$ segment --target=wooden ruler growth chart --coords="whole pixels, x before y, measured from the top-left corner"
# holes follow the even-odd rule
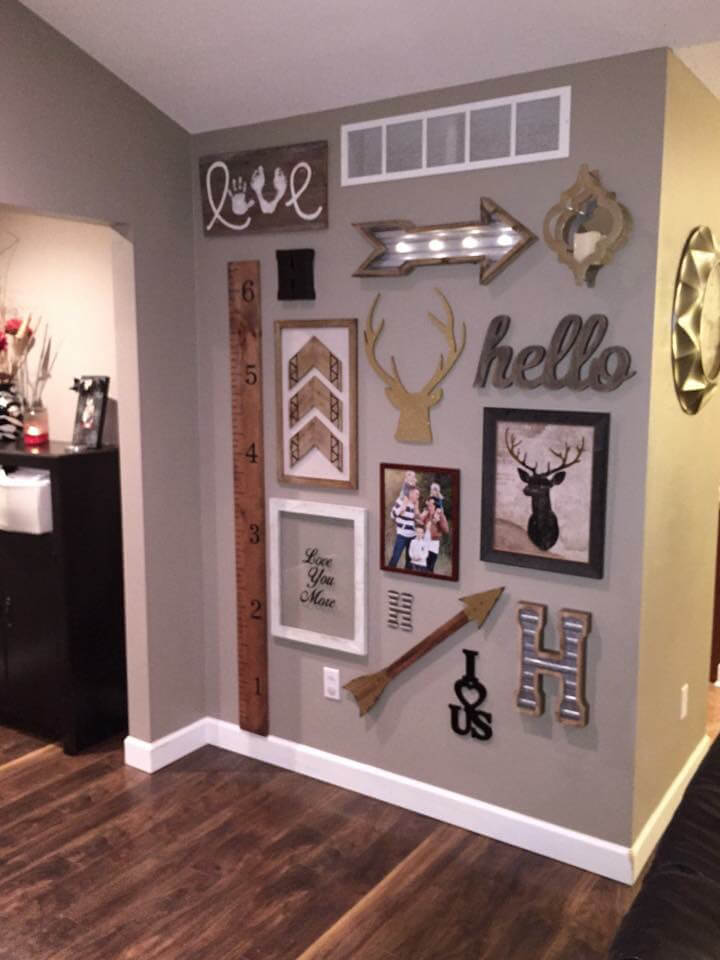
[[[264,450],[263,438],[260,282],[258,260],[228,263],[231,373],[236,577],[240,726],[254,734],[268,735],[268,673],[266,596]]]

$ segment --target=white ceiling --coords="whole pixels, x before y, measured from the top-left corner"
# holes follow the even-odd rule
[[[716,0],[603,0],[599,3],[571,0],[167,0],[24,0],[25,4],[192,133],[265,120],[659,46],[682,48],[702,44],[680,54],[703,80],[720,95],[720,1]]]

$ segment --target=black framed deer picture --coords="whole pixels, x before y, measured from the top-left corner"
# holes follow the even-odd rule
[[[481,560],[567,573],[599,579],[604,575],[604,546],[609,432],[610,414],[497,408],[485,408],[484,420]]]

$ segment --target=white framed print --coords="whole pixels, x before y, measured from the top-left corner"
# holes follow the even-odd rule
[[[367,508],[304,500],[269,498],[270,531],[270,601],[271,633],[275,637],[363,656],[367,650]]]

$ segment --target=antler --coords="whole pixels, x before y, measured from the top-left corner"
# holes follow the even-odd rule
[[[407,392],[401,380],[394,355],[391,359],[393,374],[388,373],[382,366],[377,359],[375,352],[376,345],[384,327],[385,320],[382,318],[376,330],[373,325],[376,308],[381,295],[377,293],[367,319],[364,337],[366,348],[366,354],[373,369],[389,388],[395,388],[400,387],[403,392]]]
[[[550,452],[561,461],[559,465],[551,469],[549,468],[542,476],[548,476],[558,471],[566,469],[579,462],[585,449],[585,439],[583,436],[579,444],[575,445],[576,454],[574,460],[568,461],[571,447],[566,442],[564,453],[561,454],[551,449]]]
[[[585,449],[585,437],[581,438],[580,443],[575,445],[575,459],[569,460],[571,445],[566,442],[564,452],[560,453],[550,448],[550,453],[562,462],[551,469],[550,464],[545,472],[537,472],[538,463],[533,466],[528,463],[526,454],[519,456],[520,441],[506,427],[505,434],[505,441],[508,452],[515,461],[532,472],[534,476],[547,477],[561,470],[565,470],[579,462]]]
[[[527,469],[531,471],[536,476],[538,463],[532,466],[527,462],[527,455],[523,453],[522,457],[518,456],[520,441],[516,439],[515,435],[510,433],[509,428],[505,429],[505,441],[508,452],[513,459]]]
[[[428,312],[428,316],[444,335],[448,343],[448,355],[447,360],[441,355],[435,372],[419,392],[426,395],[432,393],[437,386],[448,374],[457,361],[464,348],[466,340],[466,326],[463,322],[462,342],[458,350],[454,329],[454,314],[447,300],[442,292],[436,288],[436,292],[442,299],[447,320],[444,324],[433,312]]]

